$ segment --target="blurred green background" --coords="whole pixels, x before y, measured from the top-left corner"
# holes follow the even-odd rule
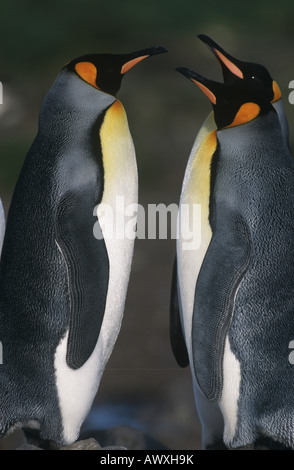
[[[124,53],[156,45],[167,47],[169,53],[152,58],[135,67],[125,78],[118,96],[125,106],[136,149],[139,174],[139,202],[146,207],[148,203],[178,203],[186,163],[198,129],[211,108],[208,101],[195,86],[174,70],[178,66],[187,66],[214,79],[221,79],[220,69],[212,54],[195,36],[200,33],[208,34],[225,49],[240,59],[261,63],[266,66],[281,88],[291,129],[294,124],[294,107],[288,103],[288,84],[294,77],[293,54],[293,34],[294,2],[289,0],[246,1],[238,4],[234,1],[156,0],[143,1],[55,0],[44,2],[37,0],[1,0],[0,53],[0,77],[4,90],[4,102],[0,107],[0,193],[7,213],[14,186],[27,151],[37,131],[38,114],[43,98],[62,66],[71,59],[85,53],[100,52]],[[98,409],[107,410],[102,421],[96,423],[97,427],[130,424],[151,435],[165,446],[176,449],[199,449],[199,424],[194,404],[189,370],[179,370],[169,347],[169,299],[171,272],[176,242],[169,240],[137,240],[135,247],[133,269],[130,281],[124,320],[119,338],[103,378],[95,404]],[[121,405],[127,405],[127,411],[122,412]],[[293,148],[293,132],[290,142]]]

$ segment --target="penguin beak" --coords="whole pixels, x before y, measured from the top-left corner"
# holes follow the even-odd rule
[[[200,33],[197,37],[205,44],[207,45],[210,50],[214,53],[220,64],[224,73],[224,67],[228,70],[233,74],[241,79],[245,78],[244,77],[243,73],[240,67],[240,62],[239,60],[230,55],[208,36]]]
[[[211,84],[214,83],[203,76],[189,69],[181,67],[180,67],[176,69],[176,70],[185,76],[198,86],[204,94],[208,97],[212,104],[216,105],[216,96],[211,89]]]
[[[122,65],[121,70],[121,74],[123,75],[136,65],[136,64],[149,57],[155,55],[168,52],[165,48],[161,47],[153,47],[145,49],[129,54],[128,56],[128,60]]]

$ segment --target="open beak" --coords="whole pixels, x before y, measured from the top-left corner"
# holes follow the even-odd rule
[[[208,47],[214,54],[218,60],[221,66],[222,70],[225,75],[227,69],[233,74],[243,80],[244,76],[241,67],[241,61],[235,58],[222,49],[219,45],[208,36],[200,33],[197,37],[205,44],[208,46]]]
[[[198,86],[204,94],[208,97],[212,104],[216,104],[216,97],[215,93],[211,89],[214,82],[199,74],[187,68],[181,67],[180,67],[176,69],[176,70],[185,76]]]

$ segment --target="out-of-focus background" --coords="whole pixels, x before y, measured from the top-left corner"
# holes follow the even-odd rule
[[[186,66],[215,79],[221,79],[220,69],[212,54],[196,37],[200,32],[209,35],[235,57],[264,64],[280,85],[291,129],[294,124],[294,107],[288,103],[288,83],[294,79],[293,53],[294,41],[294,4],[292,0],[260,0],[237,3],[233,1],[159,0],[138,1],[132,0],[52,0],[46,3],[35,0],[2,0],[0,10],[0,80],[3,84],[3,102],[0,106],[0,193],[7,214],[13,190],[27,151],[37,131],[38,114],[43,98],[62,66],[70,60],[85,53],[99,52],[122,53],[157,45],[166,47],[170,53],[157,56],[143,62],[130,71],[124,79],[118,96],[125,106],[136,149],[139,175],[139,202],[146,207],[150,203],[178,203],[186,163],[196,135],[205,117],[211,109],[208,101],[198,88],[174,70],[179,66]],[[189,369],[180,370],[172,354],[169,342],[169,302],[171,275],[175,249],[175,240],[167,240],[137,240],[122,329],[101,383],[100,389],[86,424],[86,429],[103,429],[126,425],[146,433],[162,445],[171,449],[200,449],[200,427],[194,403]]]

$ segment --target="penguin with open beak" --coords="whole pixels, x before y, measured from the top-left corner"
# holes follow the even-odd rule
[[[0,338],[3,348],[3,363],[0,367],[0,432],[2,436],[15,427],[38,430],[41,439],[53,441],[61,445],[70,444],[78,438],[80,428],[93,402],[104,370],[120,330],[129,279],[135,237],[125,236],[123,214],[116,218],[117,197],[124,198],[124,205],[137,204],[138,192],[137,170],[135,152],[124,107],[116,97],[125,74],[142,60],[166,52],[165,48],[154,47],[127,54],[89,54],[73,60],[62,69],[45,98],[40,111],[38,133],[27,155],[15,188],[9,211],[0,267]],[[117,220],[121,225],[118,237],[108,229]],[[109,210],[98,212],[101,205]]]
[[[281,97],[281,92],[277,82],[273,80],[267,69],[262,65],[238,60],[229,54],[207,35],[199,34],[198,37],[213,52],[221,67],[224,83],[230,86],[243,88],[258,94],[266,101],[270,101],[277,112],[283,135],[286,144],[289,149],[289,128]],[[180,301],[177,289],[177,260],[175,256],[172,278],[170,308],[170,339],[173,352],[177,362],[182,368],[188,365],[188,357],[180,319]],[[206,162],[210,161],[212,150],[205,143],[207,137],[217,128],[214,117],[214,113],[210,112],[197,135],[190,154],[185,173],[182,190],[182,204],[185,200],[186,186],[190,184],[191,176],[191,170],[197,158],[197,153],[208,152]],[[203,259],[199,255],[193,269],[199,270]],[[208,233],[202,235],[202,244],[204,239],[209,243],[210,237]],[[207,212],[208,208],[202,205],[202,215]],[[186,281],[193,284],[193,277]]]
[[[202,444],[204,449],[217,448],[223,445],[227,448],[256,448],[265,440],[269,448],[294,448],[293,422],[294,418],[294,370],[289,357],[289,345],[293,337],[294,219],[294,163],[283,134],[278,115],[271,102],[253,90],[215,82],[185,68],[177,69],[198,86],[211,101],[216,129],[207,133],[189,163],[189,174],[182,192],[179,213],[183,204],[201,204],[201,243],[199,249],[192,251],[185,250],[180,229],[177,244],[177,281],[180,310],[180,321],[192,373],[196,404],[202,426]]]
[[[199,34],[198,37],[213,53],[217,59],[221,67],[224,83],[228,85],[250,89],[256,92],[266,100],[270,101],[277,112],[285,141],[289,147],[289,126],[282,101],[282,96],[281,91],[276,81],[271,76],[267,69],[261,64],[238,60],[228,53],[213,40],[208,36],[204,34]]]

